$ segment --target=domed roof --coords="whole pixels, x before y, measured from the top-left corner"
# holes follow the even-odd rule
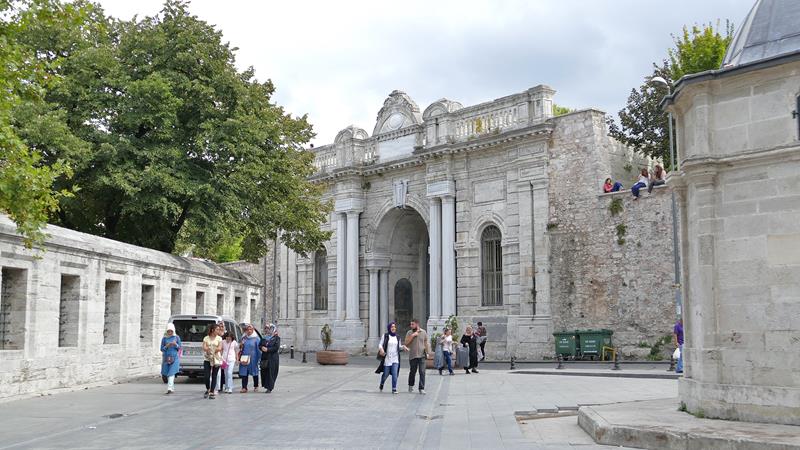
[[[735,34],[723,60],[722,68],[728,68],[763,60],[776,56],[800,51],[800,0],[757,0],[753,7],[739,29]]]

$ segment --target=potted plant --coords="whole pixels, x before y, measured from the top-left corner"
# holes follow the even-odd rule
[[[345,351],[339,350],[329,350],[329,349],[333,342],[332,329],[327,323],[321,329],[320,335],[323,346],[323,350],[316,352],[316,358],[319,365],[346,365],[348,362],[348,355]]]

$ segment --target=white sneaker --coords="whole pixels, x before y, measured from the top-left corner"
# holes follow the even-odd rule
[[[423,390],[425,389],[421,389],[418,391],[420,395],[424,395],[427,393]]]

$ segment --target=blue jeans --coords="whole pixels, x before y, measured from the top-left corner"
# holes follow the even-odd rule
[[[639,197],[639,190],[647,186],[646,184],[641,182],[638,182],[632,186],[631,191],[634,197]]]
[[[615,182],[612,187],[611,192],[617,192],[624,187],[623,186],[620,182]]]
[[[680,350],[680,356],[677,363],[676,372],[683,372],[683,359],[684,355],[683,350],[683,344],[679,344]]]
[[[444,357],[449,373],[453,373],[452,366],[452,361],[451,354],[450,352],[444,351],[443,353]]]
[[[382,375],[380,384],[381,388],[382,388],[386,380],[391,373],[392,381],[392,390],[396,391],[397,387],[397,383],[399,370],[399,363],[394,363],[388,366],[384,364],[384,371]]]

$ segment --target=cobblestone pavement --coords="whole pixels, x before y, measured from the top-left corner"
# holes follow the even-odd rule
[[[559,411],[567,415],[580,404],[599,404],[674,397],[678,394],[676,380],[534,375],[509,373],[506,366],[485,366],[479,374],[446,376],[427,370],[427,396],[407,392],[407,361],[401,369],[398,395],[377,392],[378,376],[373,373],[373,360],[357,359],[345,367],[323,367],[312,363],[302,364],[284,357],[276,390],[272,393],[225,394],[212,401],[202,399],[203,385],[197,381],[182,379],[176,385],[176,394],[164,396],[165,387],[158,378],[139,379],[126,383],[8,402],[0,407],[0,448],[150,448],[161,446],[176,448],[231,448],[254,447],[299,448],[464,448],[488,449],[507,448],[601,448],[579,429],[575,415],[539,419],[535,413]]]

